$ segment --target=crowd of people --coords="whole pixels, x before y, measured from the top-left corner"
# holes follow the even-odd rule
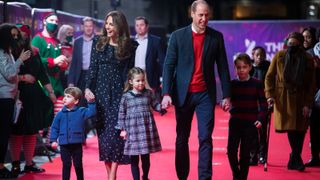
[[[275,54],[271,61],[266,59],[266,51],[261,45],[252,49],[252,58],[246,53],[237,53],[233,62],[237,77],[231,80],[222,33],[208,26],[210,7],[205,0],[196,0],[192,3],[190,14],[193,21],[190,25],[177,30],[171,34],[166,52],[160,38],[150,33],[148,18],[141,16],[135,18],[135,37],[130,37],[128,21],[121,11],[111,11],[106,16],[101,34],[95,34],[93,18],[85,17],[82,22],[83,34],[74,40],[74,27],[65,23],[59,27],[59,19],[55,12],[47,13],[43,20],[43,30],[32,38],[29,24],[0,24],[0,178],[16,178],[22,173],[43,173],[45,169],[38,167],[33,160],[36,144],[36,137],[41,131],[47,148],[54,154],[60,153],[63,164],[62,179],[66,180],[70,179],[70,170],[73,163],[78,180],[84,179],[82,152],[89,126],[95,128],[98,136],[99,160],[104,162],[107,174],[109,180],[116,180],[118,165],[130,163],[133,180],[140,180],[139,158],[142,162],[142,180],[149,180],[150,153],[160,152],[162,148],[156,124],[152,112],[157,111],[163,116],[167,109],[174,104],[176,122],[175,165],[178,180],[184,180],[188,178],[190,167],[189,147],[188,142],[194,113],[196,112],[199,144],[198,165],[198,180],[212,179],[212,135],[214,127],[214,111],[217,103],[215,69],[216,64],[222,89],[221,109],[230,113],[227,153],[234,180],[247,180],[250,165],[266,164],[268,150],[267,127],[270,122],[267,115],[273,110],[275,131],[281,133],[287,133],[291,151],[289,157],[287,169],[302,171],[307,167],[320,166],[320,124],[318,120],[320,110],[313,106],[314,96],[320,85],[320,60],[312,48],[320,41],[320,31],[308,26],[301,32],[290,32],[286,38],[286,47]],[[310,124],[311,157],[309,162],[303,163],[301,156],[304,139]],[[11,171],[4,166],[8,145],[12,161]],[[22,148],[25,159],[24,169],[20,169],[20,154]],[[18,103],[22,103],[23,109],[16,108]]]

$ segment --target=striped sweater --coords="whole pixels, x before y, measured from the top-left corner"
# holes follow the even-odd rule
[[[263,84],[261,81],[254,78],[250,78],[249,80],[245,81],[240,81],[237,79],[231,80],[231,101],[232,105],[230,109],[231,118],[235,118],[240,120],[251,121],[255,122],[257,120],[261,122],[264,121],[267,113],[267,103],[264,92]]]

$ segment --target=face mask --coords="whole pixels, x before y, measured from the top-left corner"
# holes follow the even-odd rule
[[[66,41],[69,43],[71,43],[73,39],[73,36],[66,36]]]
[[[47,31],[51,33],[53,33],[57,30],[58,26],[57,24],[47,22],[46,25]]]
[[[288,46],[287,50],[289,54],[292,54],[298,51],[299,47],[300,46],[294,45],[296,46]]]

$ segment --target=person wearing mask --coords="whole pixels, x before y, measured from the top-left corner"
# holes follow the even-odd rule
[[[19,31],[15,25],[11,24],[5,23],[0,25],[0,179],[9,178],[14,178],[14,176],[4,165],[4,163],[8,147],[8,143],[12,128],[13,121],[14,117],[14,109],[15,101],[18,91],[18,85],[19,79],[18,75],[20,67],[31,55],[31,50],[22,50],[17,60],[14,59],[12,54],[13,48],[17,46],[15,39],[19,37]]]
[[[58,33],[57,34],[57,38],[61,44],[61,54],[62,54],[67,57],[67,63],[70,65],[72,59],[73,43],[74,29],[71,25],[65,24],[63,24],[59,29]],[[65,88],[68,86],[67,83],[67,79],[69,72],[69,68],[70,67],[68,66],[66,70],[61,72],[60,74],[60,78],[62,83],[63,88]]]
[[[319,107],[313,106],[312,109],[310,117],[310,136],[311,152],[311,156],[310,160],[306,163],[305,164],[306,167],[320,167],[320,133],[319,135],[320,129],[320,124],[319,119],[320,115],[320,111]],[[304,36],[304,48],[308,47],[307,52],[311,54],[313,57],[314,62],[316,69],[316,87],[318,92],[320,88],[320,57],[316,55],[314,49],[314,45],[317,43],[310,43],[313,42],[320,42],[320,29],[316,32],[314,28],[310,27],[307,27],[302,31]]]
[[[23,49],[31,51],[31,58],[20,67],[19,78],[19,99],[21,100],[23,107],[20,113],[17,121],[13,126],[11,137],[9,142],[12,161],[12,173],[17,177],[20,173],[20,153],[23,147],[24,156],[26,163],[23,172],[27,173],[31,172],[35,173],[44,172],[45,170],[36,166],[36,165],[33,161],[36,143],[36,135],[38,131],[44,128],[43,122],[46,117],[53,102],[55,102],[56,98],[53,92],[53,89],[48,78],[48,76],[40,59],[37,48],[31,47],[31,31],[28,25],[18,24],[17,26],[21,34],[21,38],[16,40],[21,43],[19,43],[18,51],[12,56],[17,57]],[[43,92],[41,86],[42,84],[48,93],[49,97]]]
[[[288,170],[295,170],[304,171],[305,167],[303,162],[301,156],[305,134],[307,130],[309,117],[315,92],[315,70],[312,58],[303,48],[303,44],[304,38],[302,34],[297,32],[290,32],[287,37],[288,43],[288,48],[280,51],[276,53],[267,72],[265,80],[265,92],[268,104],[273,107],[274,115],[274,125],[276,132],[283,133],[287,133],[288,138],[291,149],[290,157],[287,166]]]
[[[63,88],[60,76],[60,73],[66,70],[68,66],[68,59],[65,55],[61,54],[61,48],[62,46],[58,39],[55,37],[58,29],[58,22],[59,22],[57,14],[53,12],[49,12],[44,16],[43,23],[44,27],[42,31],[35,35],[32,41],[32,46],[36,47],[39,51],[39,55],[44,66],[48,74],[50,82],[53,88],[55,96],[57,97],[57,99],[52,110],[53,110],[55,115],[63,106],[63,101],[62,103],[63,95]],[[48,128],[46,141],[46,145],[48,149],[54,152],[58,152],[59,151],[51,148],[49,139],[50,135],[50,130],[49,126],[52,124],[53,117],[48,116],[45,121]]]

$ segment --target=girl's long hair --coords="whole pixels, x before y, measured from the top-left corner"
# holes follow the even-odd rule
[[[133,68],[129,70],[127,77],[127,80],[125,84],[124,91],[125,92],[126,92],[132,89],[132,85],[129,82],[131,79],[132,81],[135,75],[143,74],[145,77],[145,83],[146,81],[145,88],[147,89],[151,89],[147,81],[146,74],[144,70],[138,67],[133,67]]]
[[[132,53],[133,46],[131,42],[128,23],[124,14],[119,11],[112,11],[107,14],[103,28],[102,35],[100,36],[96,45],[96,49],[99,51],[103,51],[106,45],[109,43],[110,39],[107,35],[107,32],[105,28],[106,22],[108,18],[108,17],[112,17],[113,23],[117,32],[118,35],[117,40],[117,45],[115,55],[117,59],[122,60],[131,57]]]

